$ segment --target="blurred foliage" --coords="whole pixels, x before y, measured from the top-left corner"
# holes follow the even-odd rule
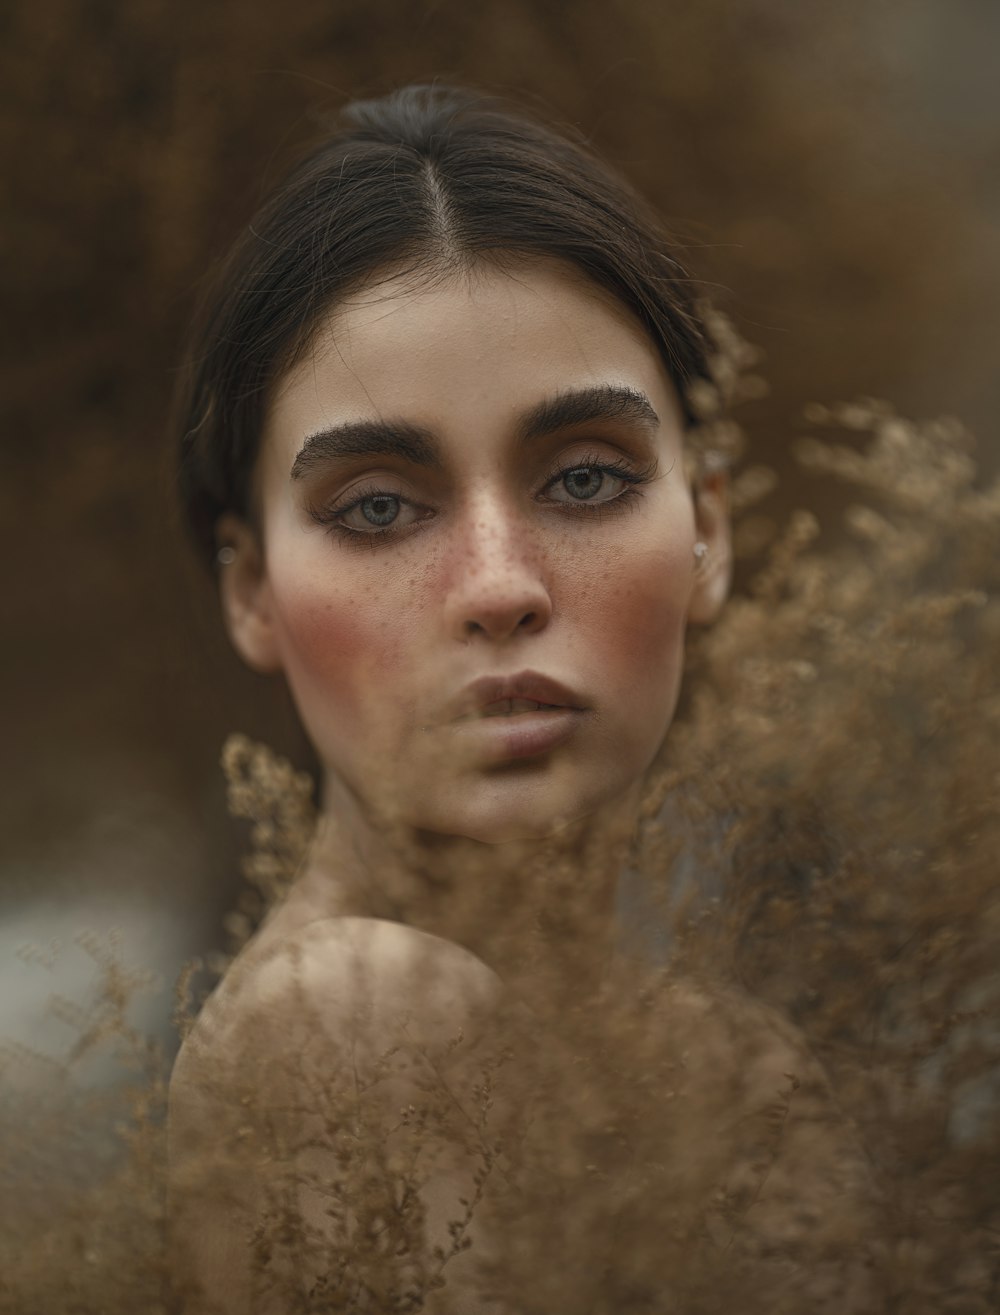
[[[282,6],[260,0],[7,0],[0,13],[0,106],[6,347],[0,367],[4,428],[0,512],[10,578],[5,587],[6,755],[3,894],[13,899],[81,884],[152,891],[192,910],[230,907],[236,871],[215,761],[223,736],[240,726],[302,757],[282,695],[239,669],[220,638],[211,593],[188,564],[171,519],[166,414],[183,332],[202,276],[326,113],[346,99],[417,79],[447,77],[508,91],[581,128],[650,196],[685,241],[710,293],[764,349],[771,394],[746,408],[750,459],[782,471],[777,493],[759,463],[739,477],[745,591],[701,650],[658,786],[685,800],[690,824],[740,897],[679,935],[676,953],[695,970],[722,957],[737,979],[793,1015],[830,1070],[838,1096],[859,1127],[889,1207],[879,1271],[896,1310],[976,1312],[996,1306],[996,648],[996,504],[975,480],[968,440],[956,424],[906,425],[882,402],[810,412],[812,425],[843,427],[838,443],[800,447],[807,477],[792,467],[802,404],[821,397],[891,397],[902,411],[957,412],[982,432],[983,466],[996,466],[997,115],[992,64],[1000,10],[981,0],[853,0],[805,5],[789,0],[424,0],[295,0]],[[67,1073],[23,1051],[4,1053],[3,1160],[1,1299],[18,1311],[155,1309],[162,1279],[160,1181],[164,1059],[123,1013],[129,983],[94,943],[106,987],[104,1013],[74,1015],[84,1048],[115,1046],[131,1078],[113,1099],[76,1090]],[[579,1043],[600,1101],[626,1097],[639,1056],[611,1013],[605,1033]],[[659,1254],[659,1216],[631,1202],[632,1248],[604,1291]],[[603,1183],[580,1192],[574,1245],[603,1224]],[[560,1182],[575,1185],[582,1147],[541,1108],[538,1135],[569,1138]],[[669,871],[673,840],[651,825],[646,870]],[[522,1234],[525,1285],[553,1239]],[[839,480],[863,490],[841,534]],[[785,514],[804,501],[827,510],[817,552],[815,520]],[[98,1150],[108,1159],[97,1190],[87,1170]],[[280,844],[257,859],[257,876],[269,874]],[[113,848],[131,820],[135,834],[116,859]],[[105,1144],[115,1119],[126,1155]],[[180,845],[181,816],[200,838]]]
[[[958,411],[974,424],[992,415],[996,400],[992,348],[998,267],[995,203],[987,169],[997,145],[987,53],[997,14],[986,4],[915,0],[873,6],[861,0],[803,6],[790,0],[610,0],[599,5],[566,0],[396,0],[219,1],[7,0],[0,18],[0,147],[4,185],[4,287],[8,344],[0,367],[5,461],[0,504],[12,577],[5,592],[6,620],[20,643],[6,654],[22,694],[7,711],[5,745],[19,785],[7,798],[6,841],[27,872],[71,861],[51,847],[59,835],[83,845],[88,819],[139,790],[176,801],[210,841],[201,870],[171,875],[188,896],[234,865],[230,842],[210,825],[221,799],[213,768],[216,745],[233,726],[244,726],[302,757],[282,695],[238,669],[219,636],[210,593],[197,585],[171,521],[166,414],[183,331],[202,276],[325,114],[351,96],[380,92],[407,80],[449,77],[510,92],[581,128],[651,196],[691,248],[695,269],[765,352],[773,393],[747,416],[752,453],[785,473],[778,509],[803,495],[787,456],[792,420],[806,399],[863,393],[891,397],[905,410]],[[107,873],[107,881],[161,882],[164,873]]]
[[[311,942],[292,935],[254,962],[252,940],[187,1040],[202,1048],[210,1102],[204,1126],[184,1124],[181,1190],[202,1204],[204,1226],[247,1209],[255,1290],[281,1294],[264,1311],[465,1312],[454,1285],[481,1281],[515,1312],[839,1315],[990,1315],[1000,1294],[998,1160],[1000,1153],[1000,953],[999,815],[1000,481],[980,482],[969,436],[956,422],[910,423],[882,401],[811,407],[799,460],[852,490],[844,539],[824,547],[816,518],[802,511],[756,540],[750,586],[694,644],[684,705],[648,781],[634,866],[645,884],[643,927],[667,936],[615,955],[571,908],[592,875],[576,853],[541,845],[518,897],[557,915],[537,920],[496,1010],[435,1047],[410,1029],[438,988],[434,954],[413,962],[392,1034],[377,1034],[362,990],[354,1031],[330,1032],[332,999],[310,992],[308,971],[290,973],[293,1009],[280,1012],[272,975],[264,1007],[241,1016],[232,995],[275,964],[277,947],[298,967]],[[0,1293],[17,1312],[174,1310],[164,1228],[163,1057],[128,1020],[129,997],[142,984],[97,937],[88,940],[104,989],[94,1011],[58,999],[54,1005],[79,1037],[66,1065],[47,1064],[24,1047],[0,1049],[10,1112],[28,1104],[0,1161]],[[278,899],[311,829],[307,781],[285,761],[239,737],[225,751],[232,811],[253,824],[246,874],[259,897]],[[424,1191],[458,1144],[471,1185],[449,1217],[451,1248],[432,1249]],[[128,1078],[121,1089],[87,1094],[72,1082],[75,1063],[97,1045],[111,1049]],[[488,886],[473,870],[450,902],[458,925]],[[90,1129],[105,1127],[122,1148],[98,1166]],[[178,1021],[186,1031],[192,977],[178,983]],[[758,515],[748,489],[738,525]],[[404,920],[420,926],[419,890]],[[330,928],[311,924],[321,954]]]

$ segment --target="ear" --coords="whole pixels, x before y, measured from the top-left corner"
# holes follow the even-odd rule
[[[733,565],[729,507],[729,480],[725,470],[715,469],[696,475],[693,488],[697,538],[707,548],[696,567],[688,613],[689,623],[708,625],[716,619],[729,594]]]
[[[263,553],[258,534],[247,522],[230,513],[217,521],[216,537],[219,548],[219,588],[224,620],[231,642],[248,666],[264,675],[282,670],[273,622],[272,602]]]

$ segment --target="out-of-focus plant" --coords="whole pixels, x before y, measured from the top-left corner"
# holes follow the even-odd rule
[[[753,499],[769,485],[760,469],[736,476],[737,543],[756,568],[715,629],[692,637],[686,699],[648,785],[634,863],[657,939],[653,956],[627,946],[584,985],[544,973],[544,940],[525,948],[528,984],[487,1023],[434,1051],[414,1039],[403,1016],[391,1043],[347,1064],[306,1007],[294,1027],[263,1028],[240,1051],[219,1055],[218,1088],[236,1113],[219,1121],[202,1164],[204,1189],[238,1209],[244,1176],[267,1166],[252,1255],[256,1291],[284,1311],[449,1311],[457,1282],[477,1282],[514,1312],[825,1311],[989,1312],[997,1301],[1000,896],[997,883],[1000,704],[995,678],[1000,632],[1000,486],[978,483],[970,439],[955,422],[909,423],[880,401],[811,408],[798,456],[808,469],[855,486],[845,536],[830,535],[805,511],[780,529],[757,518]],[[83,1045],[115,1044],[134,1071],[116,1159],[81,1190],[71,1166],[101,1101],[81,1103],[65,1071],[52,1076],[63,1119],[26,1121],[5,1167],[0,1293],[19,1312],[159,1310],[177,1302],[163,1251],[162,1064],[127,1024],[128,983],[111,959],[100,959],[107,987],[100,1012],[78,1019]],[[258,894],[230,929],[240,940],[293,873],[314,825],[307,780],[259,747],[237,738],[225,750],[234,812],[254,822],[255,852],[246,871]],[[443,1245],[430,1243],[424,1190],[459,1146],[468,1184]],[[264,1067],[282,1069],[294,1102],[284,1124],[258,1099]],[[572,855],[538,878],[573,890]],[[23,1054],[6,1056],[14,1088],[32,1064]]]

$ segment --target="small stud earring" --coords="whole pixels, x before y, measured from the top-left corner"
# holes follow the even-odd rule
[[[219,566],[227,566],[232,564],[236,558],[236,553],[234,548],[229,545],[225,545],[218,550],[216,557],[216,561]]]
[[[699,541],[694,544],[693,549],[694,556],[696,560],[696,569],[703,566],[707,558],[709,550],[707,544],[702,541]]]

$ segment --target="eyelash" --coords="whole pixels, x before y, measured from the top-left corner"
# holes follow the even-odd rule
[[[622,513],[633,508],[635,499],[641,495],[640,487],[655,478],[655,462],[636,470],[623,460],[608,461],[594,456],[589,456],[560,468],[547,479],[543,487],[546,491],[577,470],[597,471],[606,476],[623,481],[626,487],[612,497],[599,502],[582,499],[552,504],[570,515],[581,514],[595,516]],[[311,517],[329,532],[352,546],[373,547],[380,541],[391,539],[403,532],[393,524],[381,529],[376,527],[364,531],[342,524],[339,519],[359,507],[363,502],[376,497],[394,498],[405,506],[408,500],[388,489],[373,484],[356,493],[348,503],[310,510]]]

